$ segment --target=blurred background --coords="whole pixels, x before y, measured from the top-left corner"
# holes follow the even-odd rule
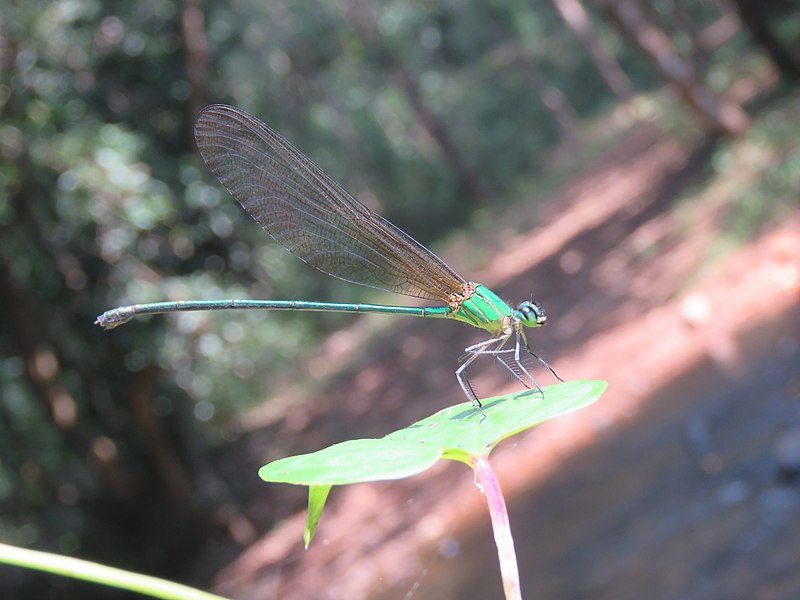
[[[515,303],[532,296],[547,309],[551,324],[530,334],[533,345],[567,379],[606,378],[610,390],[595,407],[546,425],[495,452],[497,468],[508,497],[527,598],[800,598],[800,164],[800,7],[792,0],[461,2],[108,1],[58,0],[6,4],[0,22],[0,542],[75,556],[172,579],[239,598],[501,598],[502,592],[485,505],[463,466],[446,464],[408,481],[335,489],[311,550],[301,549],[305,490],[260,483],[256,469],[267,461],[355,437],[380,436],[463,399],[453,375],[461,349],[483,338],[468,326],[377,316],[271,313],[188,314],[142,318],[109,332],[92,325],[97,314],[121,304],[162,300],[240,298],[407,302],[314,272],[271,240],[210,175],[193,147],[192,126],[197,111],[209,102],[229,102],[258,116],[293,142],[357,197],[445,258],[464,278],[485,283]],[[0,565],[0,598],[121,598],[120,592]],[[474,383],[483,397],[518,388],[500,369],[485,360],[474,371]]]

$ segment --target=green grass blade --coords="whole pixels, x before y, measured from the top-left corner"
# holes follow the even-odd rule
[[[144,596],[169,600],[226,600],[222,597],[159,578],[122,570],[97,563],[60,555],[0,544],[0,564],[9,564],[91,582],[134,592]]]

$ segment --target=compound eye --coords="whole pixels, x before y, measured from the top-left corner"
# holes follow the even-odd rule
[[[542,325],[546,323],[547,318],[543,308],[535,302],[525,301],[518,306],[517,315],[522,323],[526,326],[534,327]]]

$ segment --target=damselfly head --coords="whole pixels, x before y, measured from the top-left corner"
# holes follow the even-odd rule
[[[523,301],[518,307],[514,315],[514,319],[526,326],[531,327],[536,327],[544,325],[546,323],[547,319],[544,309],[536,303],[531,301]]]

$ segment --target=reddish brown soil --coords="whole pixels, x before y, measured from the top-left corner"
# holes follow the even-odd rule
[[[504,251],[476,277],[509,298],[526,298],[532,289],[550,314],[551,325],[530,337],[565,379],[606,379],[610,390],[596,405],[506,442],[492,456],[509,504],[526,598],[800,599],[800,210],[739,249],[713,262],[725,201],[706,198],[695,210],[674,211],[676,197],[686,196],[708,176],[713,140],[691,149],[660,136],[654,127],[642,126],[584,171],[533,216],[519,216],[501,235]],[[265,513],[282,521],[258,540],[245,517],[231,520],[231,531],[249,546],[216,576],[216,592],[238,598],[325,599],[393,598],[438,599],[502,598],[497,562],[484,502],[463,465],[442,464],[426,474],[403,481],[335,488],[311,549],[302,549],[304,491],[286,486],[263,486],[242,514]],[[344,361],[349,366],[324,395],[286,390],[294,400],[248,416],[253,466],[289,453],[309,452],[345,438],[380,436],[461,399],[452,372],[459,349],[475,341],[476,332],[449,322],[397,321],[378,346],[363,343],[365,325],[358,324],[326,341],[313,361],[314,372],[328,372]],[[515,389],[499,369],[489,364],[474,377],[479,389],[494,394]],[[238,474],[251,467],[238,462]]]

